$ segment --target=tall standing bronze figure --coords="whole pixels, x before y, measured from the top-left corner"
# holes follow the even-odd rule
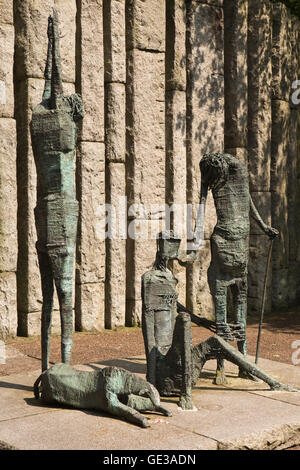
[[[245,356],[247,351],[246,332],[247,302],[247,281],[249,252],[250,214],[266,235],[272,238],[278,236],[278,231],[263,222],[250,196],[247,168],[237,158],[229,154],[213,153],[204,156],[200,161],[201,179],[202,177],[199,224],[196,230],[199,246],[203,241],[205,204],[208,190],[212,190],[217,216],[217,223],[211,237],[211,262],[208,272],[208,281],[215,305],[216,331],[218,335],[229,341],[236,340],[240,352]],[[216,383],[221,384],[226,381],[224,373],[224,359],[218,360]],[[228,289],[232,291],[234,323],[229,324],[227,316],[228,312]],[[240,368],[240,376],[250,378],[244,370]]]
[[[43,300],[41,328],[42,354],[42,370],[47,370],[49,363],[51,321],[53,306],[54,283],[56,287],[59,302],[61,321],[61,345],[62,361],[67,364],[70,360],[73,338],[73,319],[72,304],[74,256],[77,230],[78,210],[78,201],[76,200],[74,166],[76,139],[77,131],[76,122],[83,117],[83,109],[81,97],[76,94],[69,96],[63,94],[59,45],[58,14],[53,9],[53,15],[48,18],[48,51],[45,72],[45,86],[42,101],[33,111],[31,125],[31,134],[33,150],[37,173],[37,204],[35,210],[35,219],[38,239],[36,245],[40,268]]]

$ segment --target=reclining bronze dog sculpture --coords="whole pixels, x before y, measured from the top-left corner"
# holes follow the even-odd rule
[[[129,372],[124,369],[115,367],[106,367],[102,369],[91,371],[80,371],[69,365],[64,363],[58,363],[42,373],[38,378],[34,384],[34,394],[36,399],[41,398],[45,402],[49,404],[57,404],[70,406],[81,409],[100,410],[116,416],[122,417],[132,423],[145,428],[150,426],[148,419],[139,412],[152,411],[159,412],[166,416],[170,416],[171,412],[165,408],[160,403],[160,397],[158,392],[154,386],[136,375]]]

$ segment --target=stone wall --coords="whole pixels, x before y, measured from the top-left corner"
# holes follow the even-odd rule
[[[139,323],[141,315],[141,275],[153,265],[156,249],[155,234],[169,225],[184,235],[183,249],[188,231],[187,215],[190,211],[195,219],[200,190],[199,161],[204,152],[227,150],[248,165],[252,197],[264,220],[281,230],[281,238],[274,242],[266,311],[288,308],[300,303],[300,244],[298,230],[300,223],[300,150],[299,145],[300,105],[290,97],[298,91],[292,85],[299,79],[299,21],[281,4],[274,6],[267,0],[34,0],[0,0],[0,138],[2,142],[0,153],[0,336],[39,334],[42,300],[39,271],[35,247],[36,235],[33,212],[36,202],[36,175],[29,130],[32,109],[41,100],[47,47],[47,18],[53,6],[58,10],[60,21],[62,67],[65,93],[81,92],[85,108],[85,116],[79,127],[76,164],[76,185],[80,211],[74,284],[74,327],[78,330],[98,330]],[[173,265],[179,284],[179,300],[200,316],[213,317],[213,306],[207,283],[206,274],[210,259],[210,238],[216,219],[211,194],[208,201],[204,245],[195,264],[187,269]],[[253,223],[251,227],[249,276],[249,314],[258,313],[260,309],[269,241]],[[60,330],[57,298],[54,307],[54,331]]]
[[[16,122],[14,118],[14,88],[13,84],[14,42],[15,32],[13,22],[13,0],[1,0],[0,5],[0,336],[4,338],[16,333],[17,327],[16,278],[18,245],[17,244],[17,193],[16,170]]]

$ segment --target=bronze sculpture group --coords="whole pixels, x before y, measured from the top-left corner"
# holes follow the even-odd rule
[[[37,172],[37,204],[35,211],[37,234],[37,250],[41,276],[43,300],[41,327],[42,373],[34,385],[35,396],[49,403],[58,403],[79,408],[93,408],[117,415],[143,427],[148,427],[148,421],[139,412],[149,410],[171,415],[160,403],[160,396],[180,396],[179,405],[183,410],[193,409],[192,390],[206,361],[213,358],[217,360],[216,384],[225,384],[224,359],[230,361],[239,367],[239,376],[246,378],[258,378],[264,381],[273,389],[294,390],[271,377],[246,358],[247,277],[250,223],[250,214],[269,237],[275,237],[279,232],[263,222],[250,196],[247,169],[238,159],[228,154],[207,154],[200,160],[201,180],[201,194],[199,214],[196,225],[193,249],[185,258],[185,262],[194,262],[203,243],[206,198],[208,190],[212,191],[217,214],[217,223],[211,238],[211,264],[208,271],[208,279],[215,306],[215,323],[197,317],[197,323],[213,330],[216,334],[193,348],[191,334],[191,319],[196,318],[177,302],[177,280],[168,266],[169,260],[177,260],[184,265],[184,258],[179,252],[181,239],[171,231],[161,232],[157,239],[158,249],[153,268],[142,276],[142,327],[147,363],[146,381],[122,369],[112,367],[92,372],[80,372],[69,365],[72,347],[73,326],[72,299],[74,255],[77,229],[78,205],[75,194],[74,169],[74,154],[76,143],[76,122],[83,117],[83,107],[80,95],[64,96],[62,86],[57,13],[55,9],[48,21],[48,52],[45,73],[45,87],[42,102],[34,109],[31,124],[32,144]],[[58,295],[62,327],[61,341],[62,363],[49,368],[50,339],[54,284]],[[228,290],[232,293],[234,322],[228,323]],[[237,350],[227,341],[237,341]]]

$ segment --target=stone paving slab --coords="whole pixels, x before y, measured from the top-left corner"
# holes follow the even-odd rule
[[[212,440],[187,431],[171,424],[165,419],[155,424],[155,419],[161,417],[155,416],[151,417],[152,424],[151,428],[143,429],[121,420],[103,414],[68,409],[39,414],[3,423],[0,423],[0,431],[1,439],[14,445],[19,449],[34,450],[107,450],[131,450],[158,449],[171,450],[180,448],[193,450],[208,449],[216,449],[216,443]]]
[[[161,399],[174,415],[167,418],[157,414],[147,413],[152,427],[143,429],[104,413],[50,407],[36,401],[33,396],[32,386],[40,371],[1,377],[0,382],[0,440],[5,442],[21,450],[97,450],[206,450],[250,448],[254,449],[267,448],[283,448],[300,443],[300,392],[272,392],[265,383],[239,379],[236,375],[238,369],[230,363],[226,363],[226,369],[229,382],[226,386],[215,386],[212,382],[215,370],[215,361],[208,361],[201,377],[193,391],[193,399],[198,411],[181,411],[177,406],[177,399]],[[300,367],[292,366],[262,359],[259,364],[266,372],[291,385],[300,386]],[[80,369],[90,370],[108,365],[117,365],[145,377],[145,357],[134,357],[133,358],[105,361],[101,363],[76,366]]]

